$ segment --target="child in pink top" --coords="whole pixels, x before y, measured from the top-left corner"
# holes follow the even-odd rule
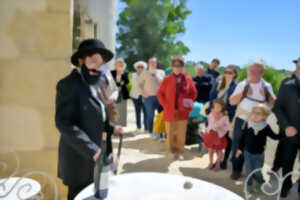
[[[209,168],[213,170],[213,157],[214,151],[216,151],[218,156],[216,164],[215,169],[217,172],[220,168],[220,164],[223,158],[223,151],[227,146],[227,141],[225,136],[228,131],[229,131],[230,127],[230,123],[229,118],[227,114],[226,107],[226,105],[223,100],[217,99],[213,101],[213,108],[211,113],[209,114],[208,118],[208,122],[207,133],[203,136],[203,140],[205,145],[208,149],[209,155],[209,163],[210,161]]]

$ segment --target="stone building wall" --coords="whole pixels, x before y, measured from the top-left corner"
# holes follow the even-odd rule
[[[58,145],[59,133],[55,127],[54,120],[56,85],[57,81],[68,74],[71,70],[70,57],[75,49],[77,49],[79,42],[86,38],[91,38],[95,37],[104,41],[105,45],[113,51],[115,47],[116,5],[117,0],[1,0],[0,13],[1,13],[0,22],[0,112],[0,145],[10,146],[18,150],[25,150],[56,149]]]
[[[55,127],[54,120],[55,87],[58,80],[69,72],[71,67],[69,60],[72,50],[72,23],[73,9],[72,0],[1,0],[0,13],[1,13],[0,24],[0,107],[0,145],[10,146],[18,150],[38,150],[44,148],[52,148],[57,146],[59,134]]]

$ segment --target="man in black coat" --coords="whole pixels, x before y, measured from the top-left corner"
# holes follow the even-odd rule
[[[281,85],[279,90],[278,95],[274,108],[274,112],[277,118],[280,129],[280,133],[288,136],[281,140],[279,145],[281,153],[280,154],[280,158],[282,169],[283,176],[292,171],[297,152],[300,147],[300,91],[300,58],[294,61],[297,66],[296,72],[290,77],[284,80]],[[287,197],[289,191],[292,186],[291,175],[284,181],[281,193],[281,197]]]
[[[193,76],[193,80],[195,84],[196,90],[197,88],[198,94],[196,100],[196,101],[204,104],[209,101],[210,92],[212,88],[211,79],[211,77],[205,75],[204,67],[200,64],[199,63],[196,67],[196,74],[197,74],[194,78]]]
[[[101,153],[100,146],[103,132],[121,134],[123,130],[119,127],[115,127],[109,122],[104,99],[99,85],[99,81],[101,74],[101,66],[113,58],[113,53],[107,49],[101,41],[94,39],[89,39],[82,42],[79,46],[78,51],[73,54],[71,58],[71,63],[77,67],[67,76],[59,81],[57,85],[56,108],[55,118],[56,126],[61,134],[59,145],[58,172],[58,177],[62,179],[64,184],[68,187],[68,200],[73,200],[80,191],[93,182],[93,177],[95,162],[99,157]]]

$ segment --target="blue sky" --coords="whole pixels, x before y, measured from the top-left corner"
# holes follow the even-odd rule
[[[185,23],[186,27],[186,32],[177,38],[182,41],[189,47],[191,52],[185,56],[186,60],[198,61],[202,60],[207,62],[216,57],[221,60],[221,65],[236,64],[242,66],[252,61],[263,59],[269,64],[279,69],[295,70],[295,65],[290,61],[300,57],[300,0],[188,0],[187,7],[193,12],[188,17]],[[124,5],[118,3],[118,13]]]

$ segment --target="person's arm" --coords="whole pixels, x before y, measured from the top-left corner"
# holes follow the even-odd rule
[[[276,96],[273,91],[271,84],[270,87],[267,87],[269,93],[269,97],[268,102],[271,106],[273,106],[276,100]]]
[[[240,84],[238,84],[233,93],[229,99],[230,106],[231,105],[233,106],[239,104],[243,96],[243,91],[244,87]]]
[[[226,134],[230,129],[230,124],[228,116],[227,116],[222,119],[222,123],[220,124],[223,124],[219,127],[217,127],[217,129],[219,137],[220,138],[224,137]]]
[[[288,102],[288,98],[286,97],[290,96],[286,94],[285,91],[287,89],[284,84],[284,82],[283,82],[280,87],[278,92],[278,96],[274,106],[273,111],[278,119],[277,122],[279,125],[281,129],[285,131],[291,125],[286,115],[285,108],[285,106]]]
[[[124,83],[123,81],[124,84],[122,85],[126,86],[129,82],[128,73],[126,72],[125,71],[123,75],[123,79]]]
[[[210,102],[209,106],[210,104],[209,109],[211,110],[213,106],[213,102],[217,97],[218,93],[217,89],[218,85],[217,83],[211,90],[210,94],[209,95],[209,102]]]
[[[163,70],[159,70],[160,73],[158,78],[157,76],[159,84],[161,84],[165,76],[165,72]]]
[[[167,85],[167,79],[165,78],[162,82],[158,90],[157,95],[158,100],[160,104],[161,104],[164,108],[167,103],[165,92]]]
[[[209,132],[210,130],[214,130],[215,126],[215,123],[212,113],[208,115],[208,123],[206,131]]]
[[[206,77],[207,79],[207,83],[205,85],[207,89],[207,91],[210,91],[212,89],[211,78],[210,77]]]
[[[247,132],[246,133],[246,128],[244,129],[242,129],[242,134],[240,142],[238,145],[238,148],[236,152],[235,157],[237,158],[244,152],[245,146],[245,142],[246,142],[245,140]]]
[[[230,104],[230,100],[229,100],[233,93],[237,85],[235,82],[233,83],[232,83],[227,93],[226,105],[228,112],[228,116],[229,114],[230,121],[232,121],[234,117],[237,105],[236,107],[236,105],[232,105]]]
[[[147,95],[145,92],[144,88],[145,82],[146,73],[148,72],[144,71],[143,71],[139,77],[137,79],[138,84],[141,92],[142,96],[146,97]]]
[[[239,93],[235,95],[232,95],[229,100],[230,104],[233,106],[239,104],[243,95],[243,93]]]
[[[115,125],[111,123],[110,123],[108,119],[106,119],[105,124],[105,129],[104,127],[105,132],[107,132],[109,134],[113,134],[114,133]]]
[[[242,130],[242,134],[241,139],[239,145],[238,145],[240,150],[243,151],[244,151],[246,141],[245,140],[247,132],[246,128],[245,128],[243,129]],[[246,126],[247,128],[247,125]]]
[[[190,85],[191,83],[190,91],[190,95],[189,93],[190,97],[191,98],[193,99],[194,102],[197,97],[198,92],[195,86],[195,84],[191,78],[190,81]]]
[[[56,126],[64,139],[64,141],[68,143],[71,147],[79,153],[88,158],[93,160],[95,155],[98,154],[100,149],[97,144],[94,143],[89,137],[77,124],[77,119],[75,118],[79,111],[79,107],[78,102],[77,104],[78,99],[76,95],[75,87],[65,82],[60,81],[57,85],[56,106],[55,120]]]
[[[119,91],[115,81],[111,72],[111,71],[108,70],[105,75],[106,78],[108,83],[108,89],[107,87],[108,91],[107,96],[109,100],[116,101],[118,97],[119,93]]]
[[[280,134],[275,134],[269,125],[268,125],[265,130],[267,135],[268,136],[273,139],[275,140],[279,140],[283,138],[284,136]]]

